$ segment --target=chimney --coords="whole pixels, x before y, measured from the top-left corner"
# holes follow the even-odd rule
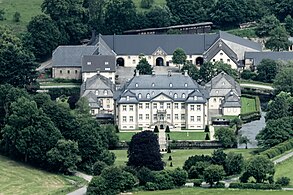
[[[168,70],[168,75],[170,78],[171,74],[171,70]]]
[[[152,76],[156,75],[155,74],[155,70],[152,70]]]
[[[184,70],[184,76],[188,76],[188,70]]]
[[[136,76],[139,76],[139,70],[136,70],[135,74],[136,72]]]

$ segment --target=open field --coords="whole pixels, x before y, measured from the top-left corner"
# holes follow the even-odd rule
[[[279,164],[277,164],[276,168],[275,179],[276,179],[283,176],[285,177],[289,177],[290,179],[290,187],[293,187],[293,173],[292,168],[293,162],[293,158],[291,158]]]
[[[25,0],[27,1],[21,0],[0,0],[0,8],[4,8],[6,20],[2,21],[0,21],[0,25],[6,25],[10,26],[15,34],[18,34],[26,30],[26,26],[33,16],[35,16],[41,13],[41,9],[40,5],[42,4],[43,0]],[[13,22],[13,16],[15,12],[19,12],[21,17],[19,23]]]
[[[163,155],[163,161],[167,163],[166,168],[169,169],[173,169],[178,167],[182,167],[184,163],[188,158],[189,157],[195,155],[203,155],[201,154],[207,155],[211,155],[214,150],[215,149],[192,149],[188,150],[172,150],[172,153],[167,153]],[[113,151],[116,157],[115,164],[116,165],[125,165],[128,159],[127,156],[127,150],[113,150],[112,153]],[[251,151],[252,153],[253,149],[227,149],[226,148],[225,153],[231,152],[240,153],[245,157],[243,158],[248,158],[252,156]],[[170,162],[172,161],[167,161],[170,155],[172,156],[172,160],[173,167],[170,167]]]
[[[241,97],[241,105],[242,103],[241,110],[241,114],[244,114],[248,113],[255,112],[257,111],[256,104],[256,100],[252,98]]]
[[[292,194],[292,191],[273,191],[253,190],[244,190],[224,189],[211,189],[193,188],[183,188],[179,189],[161,191],[146,191],[136,192],[132,194],[139,195],[287,195]]]
[[[35,168],[16,162],[5,157],[0,155],[0,171],[1,175],[0,178],[0,194],[6,194],[4,195],[13,194],[19,194],[26,195],[36,194],[40,195],[44,194],[64,194],[67,192],[73,191],[79,187],[79,186],[84,184],[83,180],[77,177],[73,176],[66,176],[58,175],[39,170]],[[76,182],[80,184],[78,187],[70,183]]]

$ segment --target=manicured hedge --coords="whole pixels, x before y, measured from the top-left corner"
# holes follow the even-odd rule
[[[279,190],[281,189],[281,185],[277,184],[272,184],[256,183],[230,183],[229,188],[247,189],[260,189],[265,190],[272,189]]]
[[[202,179],[195,179],[194,178],[193,183],[195,187],[200,187],[203,181]]]
[[[261,154],[266,156],[270,159],[282,154],[287,151],[292,149],[293,147],[293,138],[289,140],[288,140],[273,147],[260,153]]]

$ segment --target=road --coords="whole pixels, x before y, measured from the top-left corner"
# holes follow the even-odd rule
[[[273,90],[275,89],[271,86],[259,84],[255,84],[245,83],[240,83],[240,86],[243,87],[253,88],[258,89]]]
[[[78,189],[73,192],[66,194],[69,195],[85,195],[87,190],[87,185],[84,186]],[[89,182],[90,182],[93,177],[94,176],[89,175],[79,172],[78,172],[74,175],[80,177],[84,179]]]

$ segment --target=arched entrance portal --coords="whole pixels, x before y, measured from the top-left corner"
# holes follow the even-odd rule
[[[160,127],[160,129],[164,129],[164,125],[161,124]]]
[[[204,60],[203,59],[202,57],[197,57],[196,60],[196,65],[202,65]]]
[[[119,66],[125,66],[125,63],[123,58],[119,58],[116,60],[116,64]]]
[[[156,60],[156,66],[164,66],[164,61],[162,57],[158,57]]]

